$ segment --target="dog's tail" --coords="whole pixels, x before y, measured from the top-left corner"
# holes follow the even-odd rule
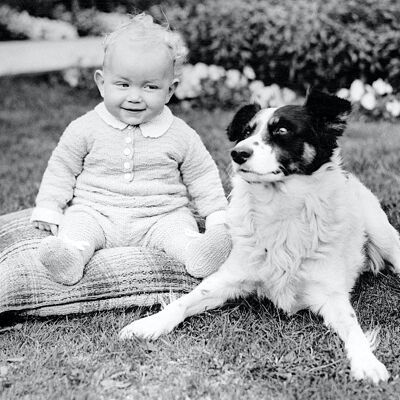
[[[368,266],[371,271],[375,274],[376,274],[380,271],[385,267],[385,261],[383,257],[382,256],[380,249],[372,240],[368,239],[365,245],[365,250]]]
[[[382,269],[385,264],[383,260],[388,261],[392,266],[395,272],[400,274],[400,237],[395,228],[391,225],[376,196],[357,179],[352,176],[351,181],[356,191],[358,199],[358,207],[363,216],[367,243],[367,249],[366,253],[369,257],[372,271],[376,273]]]

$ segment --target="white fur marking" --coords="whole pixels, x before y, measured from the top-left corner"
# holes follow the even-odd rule
[[[310,163],[313,161],[316,154],[316,152],[315,148],[307,143],[304,143],[303,159],[308,163]]]
[[[289,314],[307,308],[323,316],[325,324],[335,330],[345,344],[354,379],[367,379],[375,383],[388,380],[389,374],[384,365],[373,355],[371,347],[377,343],[376,335],[364,334],[349,301],[350,293],[357,279],[363,271],[365,258],[364,249],[366,235],[369,244],[374,245],[375,269],[382,265],[377,258],[387,259],[400,274],[400,242],[398,233],[390,224],[376,197],[356,178],[342,170],[339,150],[335,151],[330,161],[311,175],[290,175],[277,182],[270,181],[271,173],[263,175],[263,168],[270,168],[274,158],[273,149],[261,140],[251,157],[241,166],[234,164],[237,173],[232,180],[233,187],[228,212],[228,222],[233,241],[233,248],[230,256],[217,272],[202,281],[193,291],[170,304],[158,314],[133,322],[121,331],[120,338],[125,339],[136,336],[152,340],[170,331],[187,317],[219,306],[229,299],[256,293],[267,298]],[[254,119],[260,123],[254,136],[248,141],[260,140],[272,113],[266,110]]]

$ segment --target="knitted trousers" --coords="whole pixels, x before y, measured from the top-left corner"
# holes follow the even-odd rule
[[[224,225],[218,225],[209,229],[203,234],[199,233],[196,221],[188,208],[183,208],[165,215],[143,218],[139,218],[123,209],[105,216],[89,207],[78,205],[73,205],[66,210],[63,220],[59,227],[58,236],[45,238],[39,247],[39,259],[50,271],[57,282],[70,285],[74,284],[82,278],[84,267],[91,258],[95,251],[103,248],[127,246],[145,246],[162,250],[184,264],[189,274],[198,277],[204,277],[214,272],[227,258],[231,249],[231,242],[229,233]]]
[[[95,251],[104,248],[127,246],[145,246],[163,250],[169,255],[184,263],[185,259],[184,255],[187,244],[199,233],[196,221],[189,209],[183,208],[166,215],[144,218],[138,218],[131,215],[127,212],[118,212],[110,217],[106,217],[92,209],[84,206],[76,205],[68,208],[60,225],[58,237],[77,242],[82,242],[86,245],[82,251],[85,264],[89,261]]]

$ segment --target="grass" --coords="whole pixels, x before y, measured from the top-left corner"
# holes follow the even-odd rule
[[[352,380],[342,344],[336,335],[323,326],[320,319],[304,311],[290,318],[272,306],[270,302],[249,299],[232,302],[222,308],[188,319],[172,333],[153,343],[137,340],[121,344],[117,339],[117,333],[125,324],[150,310],[134,309],[46,319],[2,315],[0,334],[0,399],[256,399],[398,399],[400,388],[400,352],[399,279],[388,272],[376,277],[366,274],[356,286],[352,300],[363,329],[381,326],[381,342],[375,354],[387,365],[392,377],[390,381],[377,387]],[[96,94],[66,88],[37,77],[0,80],[3,95],[0,100],[0,143],[2,154],[0,161],[0,215],[32,206],[47,160],[63,129],[69,121],[93,107],[99,100]],[[400,126],[383,123],[367,124],[352,122],[342,143],[346,167],[357,174],[377,195],[394,226],[400,230],[399,208],[400,194]],[[175,112],[197,129],[219,165],[227,192],[230,188],[227,178],[229,145],[223,132],[232,116],[232,111],[185,111],[174,105]]]

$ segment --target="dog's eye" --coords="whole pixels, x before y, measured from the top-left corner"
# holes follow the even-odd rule
[[[253,127],[248,126],[244,129],[243,134],[243,136],[247,137],[248,136],[251,134],[253,129],[251,128]]]
[[[276,134],[281,135],[285,135],[289,132],[288,131],[286,128],[282,127],[275,131]]]

